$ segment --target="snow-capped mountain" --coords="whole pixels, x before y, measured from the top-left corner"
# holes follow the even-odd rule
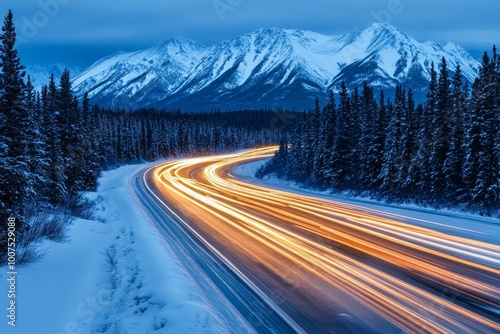
[[[50,65],[44,66],[38,65],[26,66],[26,72],[30,77],[31,81],[33,85],[36,90],[41,90],[42,86],[49,84],[51,74],[55,74],[54,75],[55,80],[57,84],[61,75],[64,69],[67,68],[70,72],[71,77],[75,78],[81,73],[82,69],[76,66],[67,66],[61,63],[57,63]]]
[[[98,61],[76,78],[73,83],[77,94],[89,93],[93,102],[103,105],[123,106],[133,108],[145,106],[164,99],[176,92],[184,83],[189,75],[200,62],[207,50],[203,45],[187,39],[172,39],[155,45],[150,49],[129,53],[118,53]]]
[[[403,32],[386,23],[375,23],[364,28],[342,36],[327,36],[308,31],[273,28],[259,30],[209,47],[184,39],[173,39],[156,45],[150,49],[129,53],[120,53],[100,60],[79,75],[74,81],[74,88],[78,95],[88,92],[93,102],[105,106],[179,108],[186,110],[265,108],[285,107],[290,108],[309,108],[314,98],[325,98],[329,90],[337,90],[342,79],[351,87],[367,82],[378,89],[391,90],[399,83],[412,88],[417,94],[426,90],[430,76],[431,63],[439,64],[444,55],[451,71],[459,64],[467,80],[472,81],[478,72],[479,64],[463,48],[452,43],[418,42]]]

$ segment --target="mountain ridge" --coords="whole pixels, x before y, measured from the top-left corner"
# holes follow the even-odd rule
[[[88,92],[92,102],[109,107],[123,107],[133,109],[143,107],[176,108],[191,111],[214,109],[228,110],[235,109],[280,108],[302,109],[311,106],[313,98],[325,99],[330,89],[337,91],[341,81],[345,80],[349,87],[360,86],[365,80],[376,89],[392,90],[399,83],[423,96],[429,79],[431,62],[439,64],[441,58],[445,57],[452,72],[459,63],[468,82],[474,80],[480,64],[470,56],[465,49],[454,43],[419,42],[388,23],[374,23],[364,28],[342,35],[329,36],[306,30],[274,28],[263,28],[211,46],[205,46],[195,41],[183,38],[174,38],[158,43],[150,48],[133,52],[115,54],[99,60],[75,77],[73,82],[75,91],[79,97]]]

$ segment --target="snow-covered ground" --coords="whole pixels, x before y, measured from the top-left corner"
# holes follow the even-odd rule
[[[432,229],[449,234],[468,238],[498,245],[500,242],[500,219],[484,217],[477,215],[457,212],[446,210],[438,210],[420,207],[415,205],[401,205],[389,204],[362,198],[350,198],[332,194],[328,192],[324,192],[305,189],[294,182],[281,180],[272,175],[267,176],[260,180],[255,177],[255,172],[268,161],[266,160],[262,160],[236,167],[232,172],[233,176],[246,182],[279,190],[287,191],[308,196],[312,196],[347,204],[355,206],[360,210],[395,217],[416,225]]]
[[[6,279],[7,267],[0,267],[0,299],[4,315],[0,319],[0,333],[40,334],[99,333],[228,333],[228,319],[222,319],[217,311],[221,306],[215,305],[203,296],[208,291],[201,291],[195,280],[187,275],[183,268],[182,259],[178,259],[172,248],[164,242],[154,226],[149,222],[136,201],[129,182],[132,175],[146,165],[133,165],[104,173],[97,193],[87,195],[97,201],[96,221],[76,220],[70,229],[69,241],[62,243],[47,242],[43,244],[47,252],[41,261],[18,268],[16,304],[17,310],[16,327],[8,326],[7,314],[9,286]]]

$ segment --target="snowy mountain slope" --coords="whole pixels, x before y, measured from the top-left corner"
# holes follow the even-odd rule
[[[44,66],[36,65],[30,66],[26,66],[26,72],[30,77],[32,83],[36,90],[41,90],[42,86],[49,84],[51,74],[55,74],[54,75],[55,80],[57,84],[64,69],[66,68],[69,70],[72,77],[75,78],[80,74],[82,70],[80,67],[72,66],[67,66],[61,63],[57,63],[52,65]]]
[[[170,95],[184,82],[186,77],[199,62],[204,54],[205,47],[193,41],[185,39],[172,39],[158,44],[149,49],[128,53],[118,53],[100,60],[84,71],[73,82],[76,92],[82,94],[87,90],[94,102],[105,105],[128,106],[133,108],[148,104],[152,101],[159,100]]]
[[[420,43],[391,25],[384,23],[377,23],[341,38],[344,45],[338,53],[343,53],[344,59],[353,59],[351,63],[343,67],[333,80],[328,88],[336,88],[343,79],[351,85],[360,85],[366,80],[374,86],[381,88],[392,88],[397,84],[403,84],[418,91],[425,90],[430,76],[431,63],[434,62],[437,67],[443,57],[447,58],[449,70],[454,70],[459,63],[466,79],[471,83],[477,74],[479,63],[475,60],[461,47],[452,43],[441,44],[433,42]]]
[[[188,110],[273,107],[308,108],[316,97],[324,98],[330,89],[337,90],[341,81],[345,80],[350,88],[366,81],[376,88],[392,90],[398,83],[411,87],[418,93],[427,90],[431,62],[438,64],[444,55],[452,71],[459,63],[467,80],[472,81],[477,73],[479,65],[463,48],[452,43],[441,44],[433,42],[420,43],[401,31],[386,23],[376,23],[343,36],[327,36],[308,31],[273,28],[261,29],[207,48],[192,41],[174,39],[157,45],[150,49],[126,54],[119,54],[100,60],[74,80],[74,87],[79,96],[88,91],[94,103],[106,106],[180,108]]]

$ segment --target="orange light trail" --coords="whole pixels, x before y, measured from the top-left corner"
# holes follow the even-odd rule
[[[240,233],[264,250],[294,263],[328,284],[341,290],[353,300],[380,315],[407,332],[451,333],[500,333],[500,325],[491,314],[466,307],[463,303],[450,300],[422,284],[412,284],[415,280],[447,290],[488,310],[500,310],[500,246],[447,234],[407,223],[411,218],[333,201],[270,189],[238,181],[227,174],[232,166],[272,156],[277,147],[269,147],[230,155],[185,159],[165,163],[155,168],[154,175],[158,188],[164,189],[169,196],[190,205],[187,211],[195,212],[198,220],[208,217],[212,228],[228,239]]]

